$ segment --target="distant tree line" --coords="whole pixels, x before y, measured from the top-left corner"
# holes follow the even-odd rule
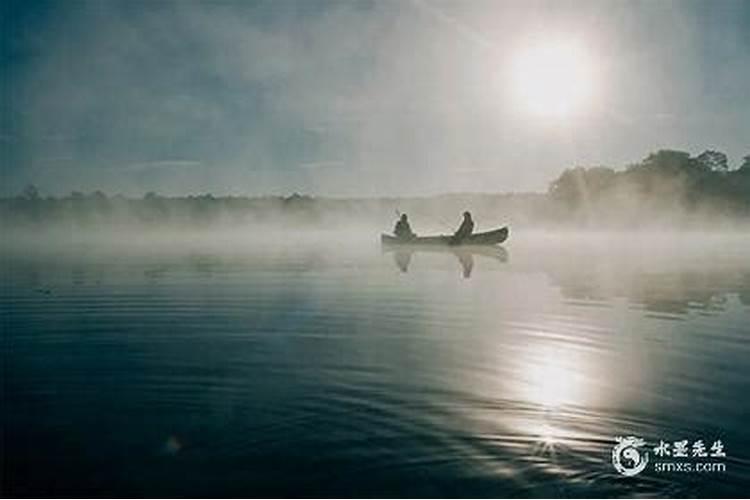
[[[108,196],[99,190],[88,194],[75,191],[64,197],[42,196],[34,185],[28,185],[19,196],[0,200],[0,221],[6,225],[36,226],[47,225],[72,225],[78,227],[131,224],[151,226],[178,226],[196,227],[224,224],[261,222],[276,218],[281,214],[293,215],[302,221],[313,222],[317,215],[311,208],[313,198],[296,194],[288,197],[270,196],[252,198],[231,196],[219,197],[209,194],[170,197],[148,192],[141,198],[131,198],[120,195]]]
[[[421,227],[444,232],[459,224],[459,214],[469,208],[482,226],[509,222],[517,225],[639,227],[656,224],[686,226],[750,223],[750,154],[735,168],[730,168],[726,155],[718,151],[708,150],[694,157],[685,151],[661,150],[622,170],[602,166],[569,168],[551,183],[546,194],[451,194],[428,197],[353,199],[316,198],[303,195],[254,197],[201,195],[170,197],[151,192],[140,198],[129,198],[121,195],[109,196],[100,191],[89,193],[73,192],[64,197],[43,196],[35,186],[29,185],[18,196],[0,199],[0,227],[79,227],[132,225],[160,227],[213,227],[222,225],[287,224],[309,227],[331,226],[343,221],[366,222],[389,227],[396,212],[408,212],[419,233]]]
[[[607,167],[578,167],[565,170],[550,186],[548,192],[551,202],[558,207],[557,217],[579,224],[597,224],[602,223],[628,225],[649,224],[655,218],[675,222],[745,218],[750,217],[750,155],[744,157],[742,163],[734,169],[730,168],[726,155],[720,151],[708,150],[694,157],[687,152],[672,150],[661,150],[649,155],[643,160],[620,171]]]

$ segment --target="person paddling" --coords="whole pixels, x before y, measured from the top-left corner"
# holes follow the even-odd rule
[[[415,238],[416,234],[412,232],[408,219],[407,214],[401,214],[399,219],[395,226],[394,230],[394,234],[398,239],[405,240],[409,240]]]
[[[453,244],[459,244],[472,234],[474,227],[474,223],[471,216],[470,212],[467,211],[463,213],[463,220],[460,226],[457,230],[452,237],[451,242]]]

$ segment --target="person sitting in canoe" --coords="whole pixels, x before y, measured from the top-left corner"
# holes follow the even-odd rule
[[[474,223],[471,216],[470,212],[467,211],[463,213],[463,220],[459,228],[454,234],[451,239],[451,244],[459,244],[468,237],[472,234],[474,227]]]
[[[401,215],[395,226],[394,230],[394,234],[398,239],[403,240],[409,240],[415,238],[416,234],[412,232],[411,228],[409,224],[407,214],[401,214]]]

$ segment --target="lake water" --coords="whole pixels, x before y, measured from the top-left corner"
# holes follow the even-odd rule
[[[750,240],[746,237],[644,235],[638,236],[513,235],[503,250],[483,253],[385,253],[371,237],[355,236],[336,243],[318,243],[318,237],[260,244],[198,236],[174,243],[138,241],[101,245],[70,242],[31,250],[9,245],[3,250],[0,313],[3,340],[2,485],[4,495],[293,496],[730,496],[750,492],[750,293]],[[659,458],[653,449],[660,441],[722,442],[726,458],[672,458],[690,464],[723,462],[725,471],[655,471]],[[612,467],[615,436],[643,437],[650,460],[644,472],[627,478]]]

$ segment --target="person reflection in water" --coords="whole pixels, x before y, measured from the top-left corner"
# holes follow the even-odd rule
[[[411,228],[409,223],[407,214],[401,214],[399,219],[395,226],[394,230],[394,234],[398,239],[403,240],[410,240],[416,237],[416,234],[412,232]]]
[[[470,212],[467,211],[463,213],[463,220],[460,226],[457,230],[452,237],[451,242],[453,244],[459,244],[472,234],[474,227],[474,223],[471,216]]]
[[[454,252],[461,265],[463,270],[463,277],[467,279],[471,277],[472,272],[474,264],[474,260],[473,256],[471,252]]]
[[[407,273],[413,252],[411,251],[396,251],[394,254],[394,260],[397,266],[402,273]]]

